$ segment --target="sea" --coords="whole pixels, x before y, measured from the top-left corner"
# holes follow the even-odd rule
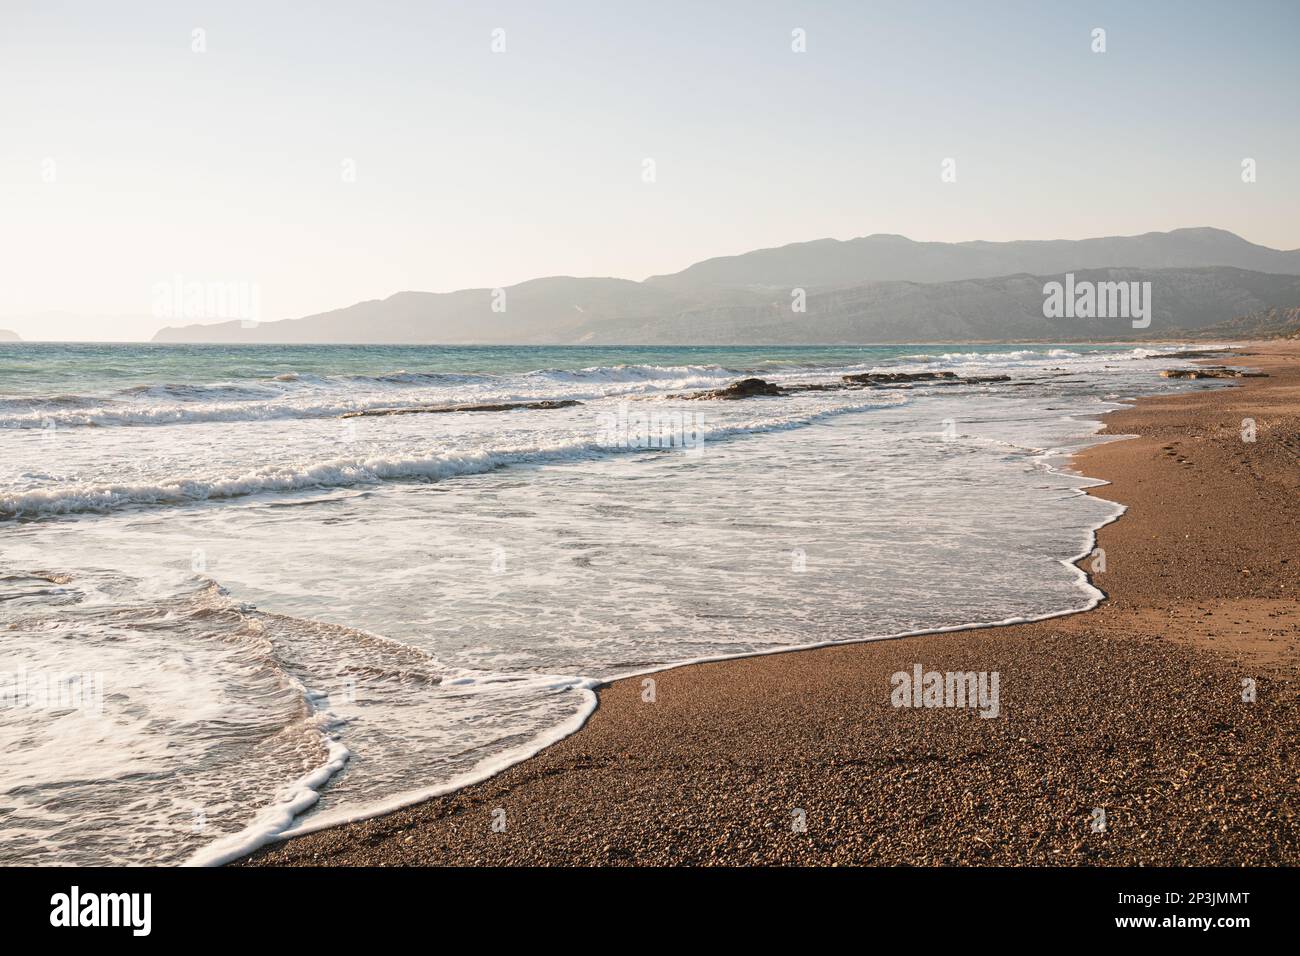
[[[1122,512],[1069,467],[1070,453],[1097,441],[1098,416],[1137,396],[1208,386],[1160,377],[1180,346],[1062,345],[664,348],[40,344],[0,344],[0,864],[222,864],[283,836],[364,818],[486,778],[578,729],[593,710],[600,683],[690,662],[1048,617],[1092,607],[1102,595],[1071,562],[1094,548],[1094,530]],[[752,376],[782,385],[835,385],[851,374],[888,371],[1010,378],[1006,381],[815,389],[732,401],[684,399]]]

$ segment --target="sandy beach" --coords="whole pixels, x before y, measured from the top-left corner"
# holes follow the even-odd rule
[[[1300,643],[1300,342],[1247,344],[1231,362],[1267,372],[1231,387],[1139,402],[1106,418],[1107,434],[1138,436],[1096,445],[1074,459],[1078,471],[1110,482],[1092,493],[1128,506],[1127,514],[1097,533],[1106,564],[1090,576],[1108,599],[1093,611],[1036,623],[849,645],[682,667],[655,675],[654,701],[646,702],[641,678],[616,682],[600,690],[599,708],[581,731],[484,783],[372,820],[341,826],[266,847],[238,865],[548,865],[671,864],[1294,865],[1299,862],[1296,656]],[[891,674],[924,670],[998,673],[1000,713],[986,720],[973,709],[895,707],[891,702]],[[1254,441],[1243,440],[1244,419],[1254,420]]]

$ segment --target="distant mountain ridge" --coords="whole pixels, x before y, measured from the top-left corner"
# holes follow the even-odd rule
[[[1210,228],[1190,228],[1132,236],[1074,240],[978,241],[954,243],[918,242],[896,235],[878,234],[845,241],[826,239],[706,260],[675,274],[648,278],[646,284],[677,291],[705,288],[768,287],[826,287],[877,281],[945,282],[1025,273],[1039,275],[1113,267],[1160,269],[1227,266],[1268,273],[1300,274],[1300,250],[1280,251],[1248,242],[1231,232]]]
[[[494,311],[494,290],[483,288],[444,293],[409,291],[302,318],[249,326],[241,321],[163,329],[154,336],[154,342],[394,343],[480,343],[551,344],[575,333],[576,329],[603,318],[646,317],[685,306],[688,301],[627,279],[551,277],[524,282],[504,289],[504,311]]]
[[[1267,313],[1281,302],[1300,306],[1300,276],[1275,275],[1223,267],[1191,269],[1106,269],[1073,271],[1077,282],[1151,282],[1151,326],[1135,330],[1129,317],[1047,319],[1043,313],[1043,284],[1062,277],[1021,275],[940,283],[880,282],[809,293],[806,313],[793,313],[785,290],[767,294],[751,293],[751,302],[699,308],[652,321],[607,320],[579,329],[582,344],[717,345],[747,342],[767,344],[872,344],[1003,340],[1074,341],[1102,339],[1136,339],[1221,325],[1229,317]]]
[[[917,342],[972,339],[1136,337],[1128,322],[1052,321],[1042,316],[1043,284],[1070,272],[1099,281],[1152,281],[1154,298],[1153,329],[1197,329],[1246,315],[1300,306],[1300,250],[1282,251],[1256,245],[1226,231],[1206,228],[1084,240],[945,243],[915,242],[900,236],[877,235],[844,241],[827,239],[702,261],[678,273],[636,281],[612,278],[552,277],[527,281],[501,290],[475,289],[446,293],[406,292],[307,317],[252,325],[236,321],[162,329],[154,342],[517,344],[753,344]],[[807,299],[805,313],[792,309],[792,293],[800,288]]]

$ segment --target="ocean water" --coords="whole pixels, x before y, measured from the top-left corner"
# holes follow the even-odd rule
[[[1081,491],[1094,482],[1065,468],[1067,454],[1095,440],[1095,416],[1136,395],[1207,386],[1161,379],[1154,349],[1111,346],[652,348],[22,345],[0,345],[0,806],[0,863],[213,863],[233,858],[276,836],[367,815],[483,778],[581,726],[601,681],[688,661],[1058,614],[1090,606],[1099,595],[1070,564],[1120,508]],[[1011,375],[1011,383],[824,391],[731,402],[688,402],[672,396],[756,375],[780,383],[830,383],[868,369]],[[547,401],[580,404],[499,411],[343,416],[387,409]]]

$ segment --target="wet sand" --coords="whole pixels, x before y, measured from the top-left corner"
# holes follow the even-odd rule
[[[1093,611],[1047,621],[686,666],[657,674],[654,703],[644,702],[640,678],[603,687],[598,710],[581,731],[484,783],[375,819],[334,828],[267,847],[237,865],[977,864],[1275,865],[1300,863],[1297,661],[1300,631],[1300,342],[1248,345],[1233,363],[1268,372],[1229,388],[1145,400],[1106,417],[1108,434],[1139,436],[1098,445],[1075,457],[1076,469],[1112,483],[1092,492],[1128,506],[1127,514],[1098,533],[1106,567],[1091,577],[1109,598]],[[972,709],[898,708],[891,705],[891,675],[920,663],[926,670],[998,672],[1000,716],[984,720]],[[1242,441],[1242,421],[1255,420],[1255,442]],[[1244,680],[1254,681],[1255,700],[1242,700]]]

